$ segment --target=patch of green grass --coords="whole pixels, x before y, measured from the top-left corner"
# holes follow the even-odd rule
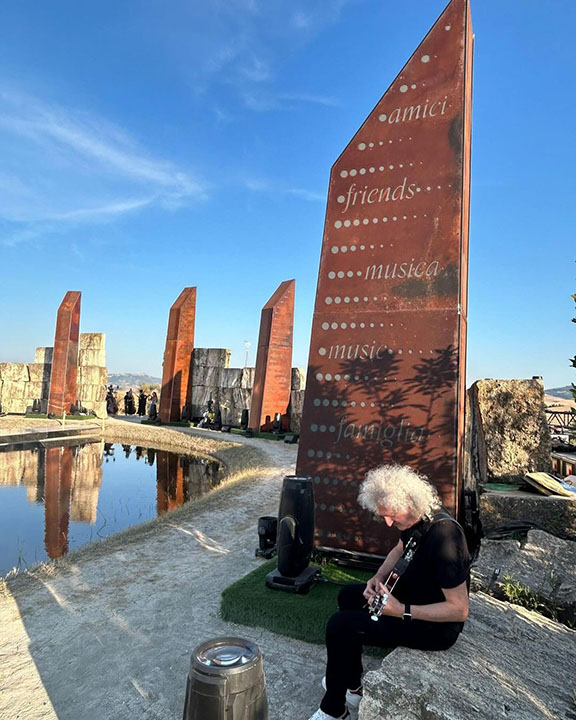
[[[323,644],[326,622],[337,609],[337,594],[342,587],[333,583],[336,582],[346,584],[357,582],[366,582],[372,573],[362,570],[346,568],[334,565],[322,565],[322,576],[335,582],[321,582],[314,583],[309,593],[304,595],[271,589],[265,586],[265,576],[276,568],[277,560],[270,560],[223,591],[220,611],[222,619],[244,625],[262,627],[275,633],[317,644]]]
[[[541,594],[533,590],[526,585],[507,576],[506,575],[498,585],[495,592],[493,593],[496,597],[538,613],[550,619],[563,624],[572,629],[576,629],[576,604],[570,604],[563,606],[556,605],[552,600]]]

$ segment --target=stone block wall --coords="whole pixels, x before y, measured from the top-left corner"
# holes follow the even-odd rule
[[[192,416],[199,419],[206,409],[210,399],[221,411],[223,424],[240,427],[243,409],[250,410],[255,368],[229,368],[230,350],[215,348],[195,348],[193,352],[192,365]],[[291,430],[299,433],[305,382],[305,374],[300,368],[292,368],[291,416]]]
[[[53,347],[37,347],[35,353],[35,363],[0,363],[0,401],[4,412],[22,414],[32,410],[34,400],[41,400],[41,412],[47,413],[52,363]],[[107,378],[105,347],[105,333],[82,333],[80,339],[77,397],[87,410],[92,410],[100,417],[106,417],[106,405],[105,401]]]
[[[103,418],[107,416],[106,409],[106,395],[107,375],[105,345],[105,333],[81,333],[80,338],[78,380],[78,398],[86,409],[95,412],[97,416]]]
[[[23,413],[32,408],[34,399],[40,399],[44,412],[47,405],[50,373],[50,366],[36,363],[0,363],[0,401],[3,411],[9,413]]]

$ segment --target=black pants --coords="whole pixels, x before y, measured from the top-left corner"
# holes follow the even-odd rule
[[[323,711],[335,717],[339,717],[345,712],[345,698],[346,690],[359,688],[363,671],[362,662],[362,651],[364,645],[394,648],[401,646],[410,648],[426,650],[445,650],[453,645],[459,635],[459,624],[426,622],[417,620],[407,621],[397,618],[382,616],[377,622],[371,619],[365,606],[366,601],[362,594],[366,584],[353,584],[343,588],[339,593],[338,600],[339,611],[330,618],[326,630],[327,663],[326,674],[326,683],[327,689],[320,706]]]

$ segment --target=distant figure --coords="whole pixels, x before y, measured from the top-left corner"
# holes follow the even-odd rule
[[[135,406],[135,402],[133,393],[131,387],[124,397],[124,409],[125,415],[134,415],[136,411]]]
[[[146,415],[146,407],[147,397],[143,390],[144,389],[140,389],[138,400],[138,416],[142,416]]]
[[[149,419],[153,421],[157,420],[158,416],[157,407],[158,398],[157,393],[153,390],[150,400],[150,404],[148,412]]]
[[[108,415],[116,416],[118,412],[118,405],[113,389],[113,385],[109,385],[107,390],[106,399],[106,408]]]

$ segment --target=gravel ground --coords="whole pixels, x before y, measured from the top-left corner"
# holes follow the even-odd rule
[[[255,628],[247,628],[222,621],[218,615],[221,590],[259,565],[255,557],[257,517],[277,513],[282,477],[295,471],[296,446],[270,441],[217,435],[209,431],[168,429],[111,419],[102,431],[106,439],[149,444],[158,448],[198,452],[216,456],[226,464],[228,481],[194,505],[71,554],[67,559],[15,577],[0,585],[0,719],[63,720],[126,720],[130,719],[181,720],[191,650],[201,641],[220,635],[233,634],[253,639],[263,651],[271,720],[306,720],[318,705],[325,657],[324,648],[292,640]],[[0,433],[31,427],[30,419],[0,418]],[[45,427],[48,421],[35,421]]]

